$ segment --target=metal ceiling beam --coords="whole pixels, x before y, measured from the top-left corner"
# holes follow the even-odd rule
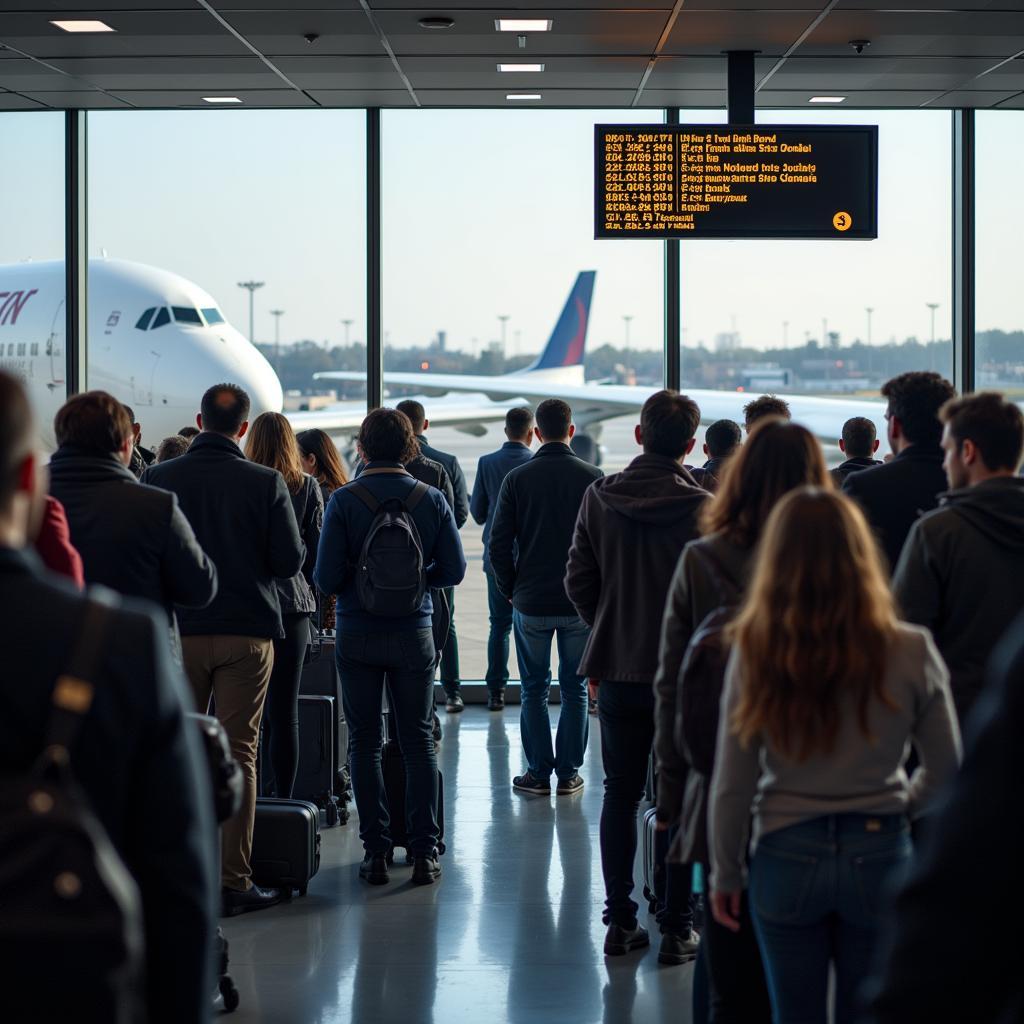
[[[760,91],[765,85],[783,66],[788,59],[803,43],[824,20],[838,4],[839,0],[831,0],[828,4],[824,7],[799,36],[782,55],[773,66],[757,84],[755,91]]]
[[[676,0],[652,53],[649,58],[647,66],[637,87],[631,106],[635,107],[639,105],[641,96],[653,71],[657,61],[669,39],[683,7],[685,0]]]
[[[366,0],[359,0],[362,9],[404,86],[407,90],[417,108],[422,106],[420,101],[410,80],[401,65],[387,37],[376,18],[373,11]]]

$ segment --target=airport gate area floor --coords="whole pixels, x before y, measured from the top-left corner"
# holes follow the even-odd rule
[[[355,813],[348,825],[323,831],[323,861],[306,897],[264,911],[222,921],[230,943],[231,971],[240,991],[241,1007],[224,1021],[275,1024],[609,1024],[689,1024],[693,966],[658,966],[656,925],[643,909],[639,919],[652,933],[652,948],[623,957],[604,958],[603,891],[597,831],[603,794],[599,729],[592,717],[582,793],[560,797],[525,796],[511,791],[511,778],[523,769],[517,707],[496,714],[474,705],[460,715],[441,715],[445,733],[437,757],[445,779],[446,843],[442,879],[433,886],[413,887],[408,866],[395,865],[389,886],[370,887],[356,877],[362,852]],[[635,878],[643,884],[639,861]]]

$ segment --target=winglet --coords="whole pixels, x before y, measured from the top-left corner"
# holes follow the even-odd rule
[[[570,294],[545,348],[537,360],[528,367],[527,371],[582,365],[584,357],[591,301],[597,271],[582,271],[578,275]]]

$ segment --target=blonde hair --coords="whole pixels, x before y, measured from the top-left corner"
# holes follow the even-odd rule
[[[898,623],[895,606],[876,542],[861,512],[853,502],[829,489],[804,486],[785,495],[769,518],[757,557],[753,578],[744,603],[728,632],[740,660],[742,688],[730,725],[745,747],[761,734],[786,756],[805,761],[813,752],[831,753],[840,729],[841,700],[848,694],[854,698],[860,730],[869,740],[868,709],[873,698],[895,709],[883,686],[888,643]]]
[[[290,493],[297,494],[303,485],[304,475],[298,445],[290,423],[282,414],[274,412],[266,412],[259,415],[250,427],[246,447],[246,455],[249,460],[276,470],[282,474]]]

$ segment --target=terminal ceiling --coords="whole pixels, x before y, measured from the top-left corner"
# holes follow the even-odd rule
[[[802,108],[815,95],[842,95],[847,108],[1024,108],[1024,2],[1005,0],[676,0],[558,0],[556,8],[527,0],[505,8],[458,0],[441,7],[410,6],[410,0],[213,0],[107,0],[101,8],[70,0],[4,0],[0,21],[0,110],[60,109],[207,108],[204,96],[236,96],[245,108],[506,107],[508,92],[540,92],[542,107],[719,108],[726,104],[726,49],[755,49],[758,108]],[[495,31],[496,18],[552,18],[552,31],[528,34],[522,49],[515,34]],[[97,34],[67,34],[49,23],[58,19],[100,19],[116,31]],[[499,73],[501,61],[544,63],[542,73]],[[421,28],[421,18],[450,17],[453,26],[443,30]],[[862,54],[854,51],[852,40],[870,41]]]

